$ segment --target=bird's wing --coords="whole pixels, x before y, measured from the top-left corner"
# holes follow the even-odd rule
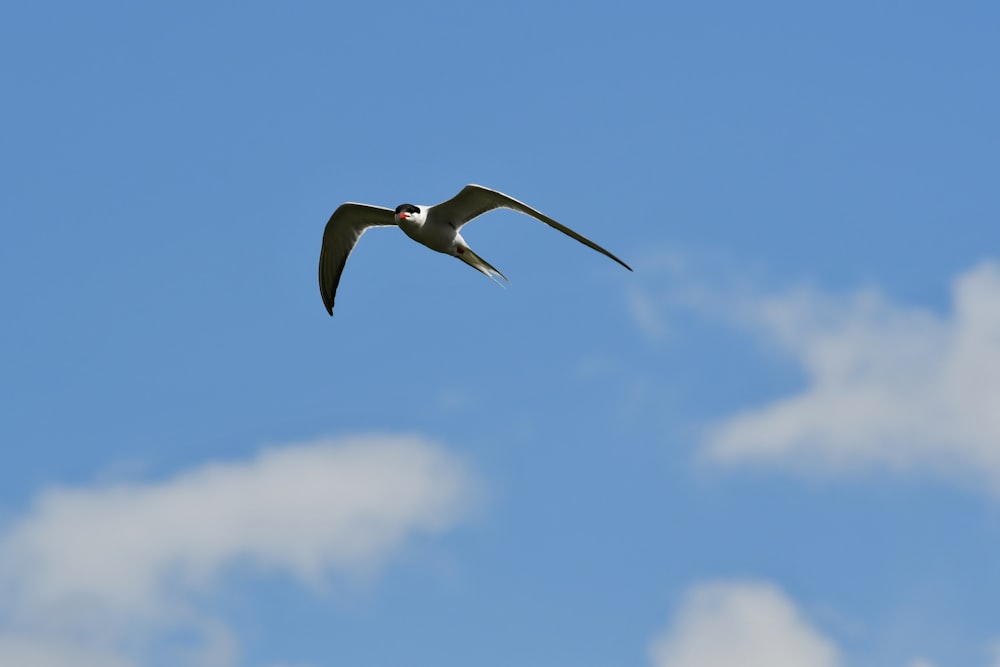
[[[396,225],[392,209],[355,203],[344,203],[335,210],[325,227],[320,256],[318,273],[320,290],[326,310],[332,317],[335,295],[347,259],[358,240],[369,227]]]
[[[529,215],[560,231],[581,243],[603,254],[632,272],[631,267],[607,250],[578,233],[531,207],[501,192],[477,185],[471,184],[466,186],[454,197],[432,207],[429,213],[430,218],[440,216],[441,220],[452,222],[458,228],[484,213],[499,208],[505,208]]]

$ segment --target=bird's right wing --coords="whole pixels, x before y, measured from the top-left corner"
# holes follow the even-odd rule
[[[391,209],[356,203],[344,203],[335,210],[325,227],[320,256],[318,273],[320,290],[324,304],[328,312],[332,316],[336,291],[347,259],[358,240],[369,227],[396,225],[394,213]]]

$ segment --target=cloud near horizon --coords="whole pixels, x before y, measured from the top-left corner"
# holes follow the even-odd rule
[[[17,657],[20,667],[40,667],[59,663],[63,651],[91,657],[87,665],[131,665],[119,648],[139,636],[156,634],[151,628],[187,627],[202,637],[201,657],[189,664],[236,665],[236,644],[224,623],[199,617],[190,599],[209,593],[222,575],[234,567],[285,574],[309,586],[321,585],[331,572],[344,576],[370,575],[415,535],[440,533],[454,527],[468,512],[476,497],[476,483],[468,470],[442,447],[415,436],[382,435],[338,439],[266,449],[250,460],[204,464],[163,481],[76,488],[54,488],[39,492],[29,511],[0,532],[0,620],[8,630],[0,635],[0,658]]]
[[[779,588],[766,583],[750,581],[702,583],[689,590],[676,612],[671,626],[652,643],[651,654],[654,667],[730,667],[737,664],[743,667],[838,667],[842,664],[836,646],[809,623],[794,603]]]
[[[671,622],[652,642],[649,650],[652,667],[824,667],[847,667],[852,661],[829,635],[823,633],[796,602],[779,587],[766,581],[750,580],[720,580],[700,582],[688,590],[675,610]],[[935,667],[935,663],[923,657],[916,657],[896,663],[908,667]],[[989,665],[1000,667],[1000,642],[991,645]]]

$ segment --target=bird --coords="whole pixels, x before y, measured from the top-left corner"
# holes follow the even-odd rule
[[[533,217],[608,257],[630,271],[631,267],[606,249],[526,204],[496,190],[469,183],[453,198],[432,206],[401,204],[394,209],[352,202],[343,203],[333,212],[324,230],[319,262],[319,287],[326,310],[332,317],[336,292],[347,260],[361,236],[371,227],[397,226],[413,240],[437,252],[456,257],[501,285],[500,280],[510,282],[501,272],[473,251],[459,232],[465,224],[487,212],[500,208],[510,209]]]

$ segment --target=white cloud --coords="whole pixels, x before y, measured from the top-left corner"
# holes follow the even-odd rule
[[[1000,266],[986,262],[959,276],[954,284],[952,313],[942,316],[925,309],[897,306],[872,289],[842,299],[806,289],[768,298],[744,294],[728,301],[712,293],[706,306],[714,310],[726,302],[727,313],[743,325],[753,326],[795,359],[804,370],[807,381],[803,391],[724,419],[708,431],[704,452],[711,461],[723,464],[761,463],[824,472],[876,468],[978,478],[994,485],[1000,481],[1000,336]]]
[[[768,584],[753,582],[717,582],[699,585],[691,590],[682,603],[670,628],[652,644],[651,653],[654,667],[730,667],[737,664],[743,667],[836,667],[841,664],[836,646],[808,623],[792,601],[777,588]]]
[[[110,652],[57,640],[50,637],[36,637],[7,634],[0,636],[0,665],[15,667],[115,667],[130,667],[134,664]]]
[[[453,527],[469,509],[475,486],[467,470],[443,448],[416,437],[376,436],[268,449],[249,461],[207,464],[163,481],[44,491],[35,499],[31,509],[0,534],[0,620],[16,631],[0,640],[0,651],[20,651],[33,659],[0,663],[40,667],[51,663],[35,637],[48,637],[50,647],[74,641],[81,647],[119,646],[156,627],[183,627],[202,638],[186,664],[227,665],[237,662],[236,643],[225,624],[197,615],[189,601],[193,596],[206,594],[220,575],[234,566],[287,574],[310,586],[320,584],[328,573],[370,575],[409,538],[418,533],[437,533]],[[93,665],[125,665],[111,660]]]
[[[650,644],[652,667],[847,667],[850,663],[833,639],[821,632],[794,601],[779,588],[768,582],[737,580],[733,581],[710,581],[693,586],[682,599],[669,626]],[[935,667],[936,663],[921,657],[898,662],[909,667]],[[1000,667],[1000,643],[993,643],[991,666]]]

